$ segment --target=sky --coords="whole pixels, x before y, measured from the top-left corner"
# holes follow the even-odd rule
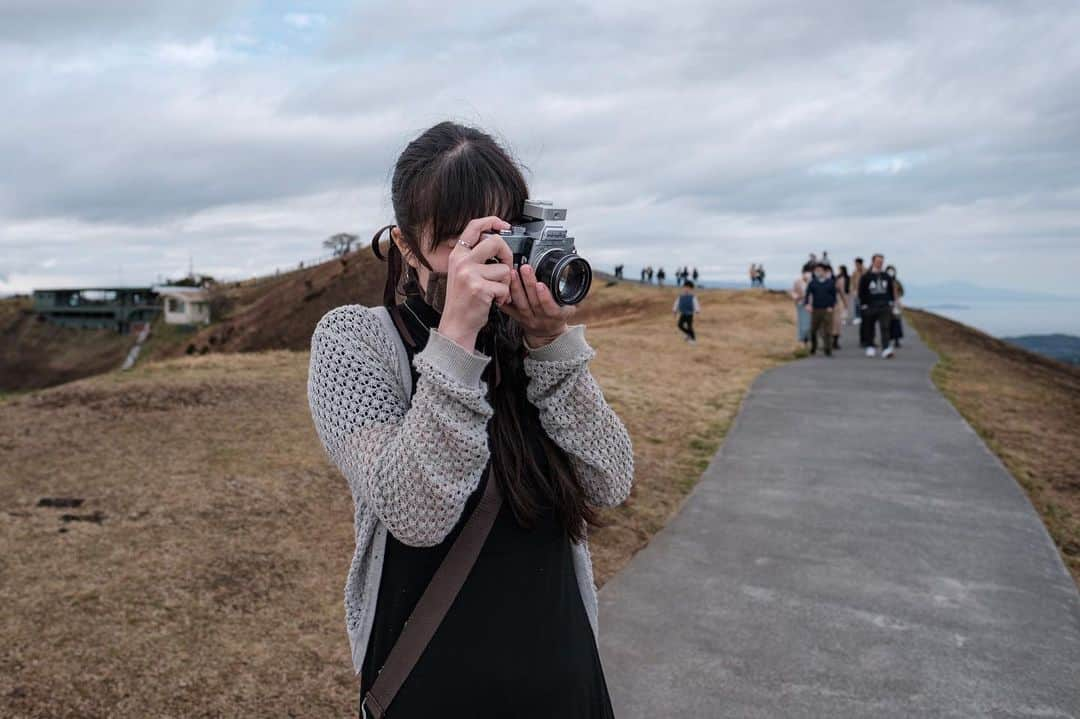
[[[1080,296],[1075,280],[1080,261],[1080,2],[882,2],[766,0],[679,2],[320,2],[0,0],[0,294],[67,285],[142,285],[194,271],[226,279],[265,273],[322,255],[322,239],[350,231],[365,239],[393,217],[388,195],[393,162],[409,140],[444,118],[478,126],[496,136],[525,168],[532,195],[564,206],[580,253],[600,268],[694,265],[708,278],[742,280],[751,262],[765,263],[771,285],[789,282],[808,252],[827,250],[835,261],[882,251],[912,285],[956,282]]]

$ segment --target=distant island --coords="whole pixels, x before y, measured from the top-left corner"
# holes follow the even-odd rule
[[[1013,337],[1005,337],[1004,340],[1045,356],[1063,362],[1080,365],[1080,337],[1063,334],[1049,334],[1045,335],[1028,335]]]

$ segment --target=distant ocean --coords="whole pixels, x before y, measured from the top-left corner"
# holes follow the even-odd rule
[[[1080,336],[1080,308],[1076,302],[1064,301],[985,301],[968,300],[961,302],[922,303],[915,296],[907,301],[912,306],[927,310],[974,327],[997,337],[1011,337],[1025,335],[1064,334]]]

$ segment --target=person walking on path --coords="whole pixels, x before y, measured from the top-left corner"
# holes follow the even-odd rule
[[[810,343],[810,354],[816,354],[819,335],[821,339],[825,355],[831,357],[833,348],[832,335],[833,320],[835,308],[837,303],[837,294],[835,280],[830,276],[828,265],[822,262],[816,266],[813,277],[807,286],[805,300],[806,309],[811,313]]]
[[[663,286],[666,275],[665,271],[662,266],[657,271],[656,275],[658,283],[658,286]]]
[[[832,324],[832,346],[834,350],[840,349],[839,339],[847,313],[850,290],[850,278],[847,273],[847,266],[841,265],[838,273],[834,277],[837,295],[837,302],[834,309]]]
[[[862,277],[865,273],[864,259],[857,256],[854,260],[854,267],[851,280],[850,305],[850,311],[853,325],[858,326],[861,324],[861,311],[858,293]]]
[[[903,335],[902,308],[903,306],[902,300],[904,293],[903,285],[897,277],[895,266],[889,265],[886,269],[886,273],[893,279],[895,290],[893,311],[890,323],[890,337],[894,348],[900,348]]]
[[[890,339],[890,324],[895,303],[895,281],[883,270],[884,258],[883,254],[875,254],[872,258],[871,268],[863,274],[859,284],[859,300],[863,321],[860,328],[861,339],[867,358],[876,356],[875,339],[875,327],[880,328],[882,358],[891,358],[895,351]]]
[[[808,272],[802,272],[796,279],[793,284],[790,295],[794,303],[796,315],[796,340],[806,346],[810,340],[811,315],[806,306],[806,291],[812,275]]]
[[[676,299],[672,310],[677,317],[677,327],[684,333],[686,341],[692,345],[696,344],[696,336],[693,327],[694,316],[700,312],[700,304],[697,297],[692,292],[694,285],[692,281],[684,280],[682,287],[682,292]]]
[[[389,229],[388,269],[382,307],[340,306],[322,316],[312,336],[308,397],[317,435],[348,483],[353,498],[356,545],[345,589],[346,624],[361,695],[360,716],[388,709],[390,717],[613,717],[596,641],[597,602],[587,544],[588,527],[596,526],[597,508],[619,505],[628,496],[634,472],[630,438],[587,366],[595,352],[585,339],[585,325],[569,323],[574,307],[560,307],[529,265],[515,270],[509,247],[497,232],[510,228],[530,194],[519,168],[488,134],[446,121],[427,130],[406,146],[395,166],[390,188],[397,225],[384,226],[373,238],[373,251],[382,260],[379,239]],[[390,698],[369,695],[372,685],[401,674],[402,663],[386,664],[405,628],[424,631],[408,619],[449,552],[456,538],[469,530],[476,507],[495,508],[490,529],[451,604],[415,661],[405,658],[405,680]]]
[[[698,282],[699,278],[699,273],[696,265],[693,269],[691,277],[695,285],[695,287]]]

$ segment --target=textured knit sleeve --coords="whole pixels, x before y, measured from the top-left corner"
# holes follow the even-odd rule
[[[530,379],[526,396],[538,409],[542,426],[547,433],[569,456],[588,500],[596,506],[614,506],[624,501],[629,494],[633,476],[633,455],[631,441],[624,425],[606,401],[598,384],[588,368],[588,362],[596,354],[584,338],[584,325],[573,325],[556,340],[538,349],[530,349],[524,361],[525,370]]]
[[[420,377],[409,405],[400,374],[395,344],[374,312],[358,305],[347,305],[328,312],[319,322],[312,337],[307,395],[315,426],[328,455],[345,476],[355,501],[366,503],[397,539],[412,546],[433,546],[445,538],[459,518],[469,495],[478,485],[489,457],[486,424],[493,412],[480,381],[488,356],[466,350],[433,329],[425,349],[413,358]]]

